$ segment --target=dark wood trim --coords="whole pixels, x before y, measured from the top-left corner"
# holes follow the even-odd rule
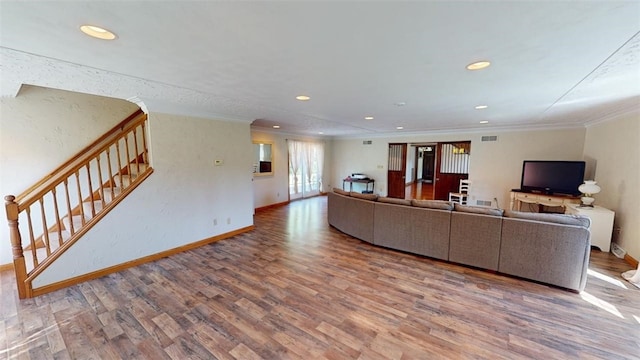
[[[154,261],[179,253],[203,246],[215,242],[235,236],[255,229],[254,225],[245,227],[226,233],[218,235],[192,243],[147,256],[86,274],[37,288],[32,289],[32,297],[38,296],[87,281],[117,272],[146,263]]]
[[[283,202],[282,202],[264,206],[262,207],[254,208],[255,212],[263,211],[274,208],[284,206],[289,204],[291,202],[288,200]]]
[[[74,233],[72,237],[68,239],[53,253],[42,261],[39,266],[32,270],[25,281],[29,284],[31,282],[71,247],[87,232],[121,202],[143,182],[148,177],[153,173],[153,168],[149,167],[146,171],[139,176],[134,183],[124,189],[121,194],[106,205],[99,214],[87,221],[84,226]]]
[[[635,259],[631,256],[629,254],[625,254],[624,260],[635,268],[637,268],[639,263],[639,261]]]

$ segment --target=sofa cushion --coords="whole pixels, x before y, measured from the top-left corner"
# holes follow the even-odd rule
[[[468,206],[455,203],[454,206],[455,211],[459,212],[463,212],[495,216],[503,216],[504,210],[495,208],[480,207],[474,206]]]
[[[533,213],[529,212],[509,211],[505,211],[504,215],[505,217],[522,219],[538,221],[568,225],[580,226],[585,228],[589,228],[590,224],[590,220],[588,217],[579,215],[554,214],[548,213]]]
[[[364,194],[356,192],[351,192],[348,194],[352,197],[367,200],[375,201],[378,199],[378,195],[376,194]]]
[[[347,191],[345,191],[339,188],[333,188],[333,192],[339,194],[348,196],[351,194]]]
[[[377,201],[379,202],[386,203],[401,205],[411,206],[412,204],[412,200],[394,198],[384,197],[379,197]]]
[[[436,209],[447,210],[453,210],[453,205],[451,202],[439,200],[420,200],[413,199],[411,202],[412,206],[417,207]]]

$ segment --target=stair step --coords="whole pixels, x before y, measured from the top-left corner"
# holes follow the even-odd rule
[[[105,187],[104,189],[103,187],[104,195],[104,199],[106,203],[113,201],[115,197],[119,196],[122,192],[122,188],[119,187],[115,187],[111,188]]]
[[[48,234],[50,245],[51,252],[55,251],[56,249],[60,247],[59,239],[59,235],[61,235],[56,231],[54,232],[49,232]],[[70,232],[66,230],[62,230],[61,232],[62,238],[63,243],[71,237],[71,236]]]
[[[138,175],[115,175],[114,178],[114,184],[117,186],[121,186],[128,187],[133,181],[137,176]]]
[[[81,215],[73,215],[72,219],[74,232],[75,231],[76,231],[82,227],[83,225],[83,216]],[[62,221],[66,230],[69,231],[71,230],[71,223],[69,217],[70,216],[66,216],[62,218]],[[86,217],[84,221],[86,222]]]
[[[148,164],[144,163],[140,163],[136,164],[134,163],[130,165],[130,175],[136,176],[144,172],[148,168]],[[139,170],[138,172],[138,168],[139,166]]]
[[[86,218],[89,218],[93,217],[92,207],[91,202],[92,204],[92,201],[86,201],[82,203],[84,213]],[[101,200],[94,200],[93,203],[95,208],[95,213],[97,214],[103,208]]]
[[[31,249],[29,250],[25,250],[23,254],[24,256],[25,261],[25,265],[27,272],[29,272],[34,269],[33,255],[33,250]],[[36,253],[38,260],[39,264],[40,263],[46,259],[46,249],[44,248],[38,248],[36,249]]]

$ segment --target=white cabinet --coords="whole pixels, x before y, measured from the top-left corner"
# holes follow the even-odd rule
[[[604,252],[610,252],[610,247],[615,213],[608,209],[598,206],[594,206],[593,208],[583,207],[573,204],[566,205],[566,214],[582,215],[587,216],[591,221],[591,225],[590,229],[591,235],[591,245],[597,247]]]

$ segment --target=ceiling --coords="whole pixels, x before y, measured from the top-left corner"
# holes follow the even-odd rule
[[[1,1],[0,6],[0,91],[2,96],[15,96],[22,83],[126,99],[136,102],[152,111],[251,122],[253,127],[298,134],[332,136],[350,136],[468,130],[577,127],[618,113],[640,109],[640,1],[555,2],[537,1],[399,2],[281,1],[229,2],[141,1],[25,2]],[[92,39],[78,31],[81,24],[98,25],[116,32],[118,39],[111,41]],[[493,64],[485,70],[469,71],[464,66],[479,60],[489,60]],[[310,101],[296,101],[296,95],[309,95]],[[488,109],[476,110],[476,105],[488,105]]]

